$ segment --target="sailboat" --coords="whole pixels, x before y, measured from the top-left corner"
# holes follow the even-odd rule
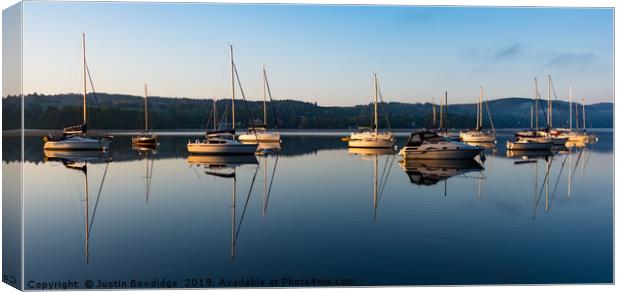
[[[145,127],[143,132],[139,135],[132,137],[132,143],[134,146],[149,147],[155,148],[158,144],[158,136],[153,134],[149,134],[148,103],[148,93],[147,86],[145,83],[144,88],[145,93],[144,104],[144,123]]]
[[[108,149],[112,139],[112,136],[108,136],[101,138],[91,138],[87,137],[87,120],[88,116],[87,105],[87,70],[85,42],[85,34],[82,32],[82,45],[83,81],[83,120],[81,125],[64,128],[61,137],[54,137],[50,135],[43,138],[45,142],[44,147],[45,150],[88,150],[103,151]]]
[[[374,111],[374,124],[373,128],[361,128],[357,133],[351,133],[347,140],[348,140],[348,147],[355,148],[394,148],[395,139],[394,135],[390,132],[379,131],[378,118],[378,84],[377,75],[373,73]]]
[[[548,132],[540,129],[538,121],[538,106],[539,98],[538,83],[536,77],[534,80],[534,91],[533,100],[534,104],[530,114],[531,119],[530,124],[531,129],[519,131],[515,134],[516,140],[514,141],[508,140],[506,143],[508,151],[519,150],[549,150],[554,146],[554,142]],[[547,122],[549,126],[549,118]]]
[[[495,132],[493,126],[493,133],[487,131],[483,131],[483,88],[481,85],[480,92],[479,101],[477,107],[477,113],[476,128],[472,130],[465,132],[459,132],[460,139],[464,142],[489,143],[494,143],[496,140]],[[488,102],[487,104],[487,110],[488,108]]]
[[[536,129],[525,131],[520,131],[515,135],[519,138],[528,138],[529,141],[535,141],[539,140],[545,144],[548,140],[551,140],[555,146],[563,146],[568,141],[568,137],[563,134],[561,130],[555,129],[553,127],[553,116],[552,87],[552,83],[551,76],[547,74],[548,84],[548,97],[547,114],[547,127],[544,129]],[[535,96],[537,100],[538,98],[537,81],[535,78],[535,85],[536,89]]]
[[[201,140],[189,141],[187,145],[187,149],[191,153],[217,155],[252,155],[257,151],[258,145],[257,143],[242,143],[236,138],[235,133],[235,76],[238,78],[233,56],[233,47],[230,45],[231,76],[232,98],[232,106],[231,110],[232,114],[232,129],[218,130],[210,132],[208,130],[205,135],[205,139]]]
[[[270,102],[272,102],[271,97],[271,93],[266,73],[265,66],[263,66],[263,124],[265,124],[261,126],[257,126],[249,128],[247,132],[243,134],[239,135],[238,139],[243,142],[258,142],[277,143],[281,142],[280,135],[279,131],[268,131],[268,121],[267,119],[268,115],[266,97],[268,93],[269,95]]]
[[[588,134],[586,131],[586,120],[585,101],[585,97],[582,100],[582,125],[583,125],[581,129],[577,129],[577,131],[572,131],[572,115],[570,119],[571,120],[570,125],[571,130],[568,136],[568,140],[569,146],[579,146],[594,142],[599,139],[593,134]],[[577,103],[575,104],[576,108],[576,113],[578,113]],[[577,119],[577,127],[579,127],[579,122]],[[571,106],[571,114],[572,112],[572,104]],[[571,92],[572,93],[572,89]],[[578,119],[578,115],[577,116]]]

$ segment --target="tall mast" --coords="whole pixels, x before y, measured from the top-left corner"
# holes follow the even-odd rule
[[[447,129],[449,127],[447,126],[448,116],[448,93],[449,92],[445,91],[445,114],[444,116],[445,120],[444,124],[445,130],[446,135],[448,131]]]
[[[85,218],[85,253],[86,261],[88,264],[89,258],[89,230],[90,232],[89,225],[89,190],[88,185],[87,170],[87,166],[85,162],[83,173],[84,171],[84,176],[85,202],[85,206],[84,210]]]
[[[376,73],[373,73],[373,80],[374,88],[373,86],[374,100],[374,122],[375,134],[377,134],[378,130],[378,105],[377,86],[377,78]]]
[[[584,133],[586,129],[586,123],[585,106],[585,98],[582,98],[582,114],[583,128]]]
[[[535,121],[535,125],[537,131],[539,128],[538,115],[539,117],[538,106],[538,96],[539,98],[538,89],[537,78],[535,78],[534,81],[535,86],[534,89],[534,105]]]
[[[443,129],[443,100],[440,100],[440,129]]]
[[[85,45],[86,47],[85,40],[85,33],[82,33],[82,43],[83,63],[83,124],[87,124],[87,106],[86,102],[87,88],[86,80],[87,76],[86,61],[86,52]]]
[[[434,103],[434,99],[433,98],[432,105],[432,122],[433,128],[436,128],[436,107]]]
[[[267,129],[267,113],[266,94],[266,86],[267,82],[266,75],[265,65],[263,65],[263,107],[264,121],[264,125]]]
[[[531,106],[530,109],[530,128],[533,129],[533,121],[534,117],[533,106]]]
[[[149,127],[148,126],[148,94],[147,85],[145,82],[144,87],[145,96],[144,103],[144,109],[145,127],[145,132],[148,132]]]
[[[214,131],[218,130],[217,129],[217,115],[216,104],[216,100],[214,97],[213,102],[213,123]]]
[[[232,115],[232,129],[235,129],[235,81],[234,83],[235,69],[233,55],[233,47],[234,46],[230,45],[230,52],[231,72],[231,79],[232,99],[232,105],[231,109]]]
[[[551,89],[551,77],[552,76],[548,75],[548,128],[551,129],[552,127],[552,108]]]
[[[572,86],[573,85],[569,86],[569,131],[572,131],[572,99],[573,95],[572,90]]]
[[[377,207],[378,203],[378,175],[377,177],[378,169],[378,155],[374,155],[373,179],[373,195],[374,215],[374,219],[376,220]]]
[[[483,108],[482,104],[483,104],[482,98],[483,94],[483,86],[481,86],[480,89],[479,106],[479,128],[482,129],[483,123]]]

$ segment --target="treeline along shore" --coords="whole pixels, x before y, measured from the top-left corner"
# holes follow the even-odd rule
[[[315,103],[286,99],[272,101],[269,106],[269,127],[284,129],[347,129],[371,125],[372,104],[349,106],[320,106]],[[204,129],[213,125],[213,98],[198,99],[150,96],[149,101],[150,128],[156,130],[189,129]],[[34,93],[24,96],[24,120],[26,129],[57,129],[81,122],[81,94],[68,94],[46,95]],[[89,105],[89,127],[99,129],[143,129],[143,97],[121,94],[89,93]],[[514,97],[490,100],[488,104],[495,128],[530,128],[532,98]],[[391,102],[386,104],[385,108],[389,116],[389,127],[396,129],[404,129],[433,127],[433,105],[429,103],[409,103]],[[448,104],[447,127],[459,129],[473,128],[476,124],[476,104]],[[262,101],[250,101],[236,100],[236,128],[244,128],[262,123]],[[613,103],[598,103],[586,106],[586,127],[591,128],[613,128]],[[19,96],[7,96],[2,99],[3,121],[3,130],[19,128],[21,100]],[[568,127],[569,113],[569,103],[564,101],[553,101],[553,125],[557,127]],[[229,120],[230,99],[218,99],[216,103],[217,115],[220,120]],[[538,121],[542,127],[546,124],[545,116],[540,112]],[[380,128],[388,128],[388,121],[383,118],[380,122]],[[485,127],[490,128],[488,116],[485,109]],[[578,104],[580,120],[582,104]],[[437,120],[440,106],[436,105]],[[546,108],[546,100],[540,104]]]

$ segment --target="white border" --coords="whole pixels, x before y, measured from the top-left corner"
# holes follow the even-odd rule
[[[132,0],[131,2],[149,2],[212,3],[216,2],[225,3],[269,3],[292,4],[333,4],[366,5],[376,4],[387,5],[413,5],[436,6],[502,6],[506,7],[521,6],[576,7],[619,7],[619,2],[610,0],[592,0],[588,1],[566,0],[506,0],[502,1],[492,0],[440,0],[436,1],[410,0],[290,0],[216,0],[209,1],[199,0],[188,1],[172,0]],[[373,290],[406,291],[410,289],[442,291],[450,289],[457,289],[461,291],[475,291],[495,289],[499,288],[508,291],[530,290],[535,291],[546,290],[569,291],[581,291],[587,289],[591,289],[612,291],[615,287],[611,285],[547,285],[537,286],[520,285],[516,286],[459,286],[459,288],[449,287],[421,287],[417,286],[397,287],[382,287],[370,288]],[[618,29],[618,24],[615,20],[615,10],[614,12],[614,84],[618,84],[617,63],[615,56],[618,46],[618,40],[615,36]],[[356,291],[369,288],[297,288],[296,290],[317,291]],[[620,175],[615,171],[619,164],[615,154],[618,149],[618,136],[614,134],[614,181],[619,181]],[[615,265],[617,257],[617,242],[614,229],[614,282],[619,272]],[[0,8],[3,10],[20,1],[10,0],[0,2]],[[65,2],[129,2],[129,1],[66,0],[65,0]],[[614,85],[614,113],[618,112],[619,106],[615,102],[618,88]],[[0,284],[0,291],[8,291],[14,289],[5,284]],[[614,198],[614,227],[619,226],[615,214],[616,201]],[[248,291],[248,289],[226,289],[226,291]],[[614,129],[618,127],[618,121],[614,115]],[[277,291],[280,289],[261,289],[261,291]],[[168,289],[165,291],[183,291],[185,290]],[[2,30],[0,21],[0,40]],[[143,291],[161,291],[159,290],[139,290]],[[0,59],[0,68],[3,63]],[[0,113],[0,125],[1,123],[1,111]]]

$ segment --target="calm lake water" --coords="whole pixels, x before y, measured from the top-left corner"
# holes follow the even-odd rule
[[[400,155],[352,154],[338,136],[285,136],[279,154],[242,161],[215,161],[187,155],[187,137],[160,137],[160,147],[156,153],[139,153],[130,149],[130,137],[115,137],[109,155],[100,159],[87,156],[86,173],[79,169],[85,163],[65,164],[59,161],[45,161],[40,137],[26,138],[24,180],[25,278],[26,288],[36,283],[73,280],[83,289],[89,279],[97,289],[98,280],[109,281],[102,288],[116,287],[113,281],[130,288],[133,280],[151,284],[155,280],[176,281],[176,287],[235,285],[294,286],[312,284],[341,285],[532,283],[607,283],[613,280],[613,132],[598,132],[599,142],[584,149],[565,150],[548,157],[531,157],[529,163],[520,163],[522,156],[509,157],[504,144],[510,133],[501,133],[495,150],[487,150],[484,164],[400,164]],[[17,167],[18,149],[4,149],[3,168]],[[399,137],[398,145],[402,145],[405,138]]]

